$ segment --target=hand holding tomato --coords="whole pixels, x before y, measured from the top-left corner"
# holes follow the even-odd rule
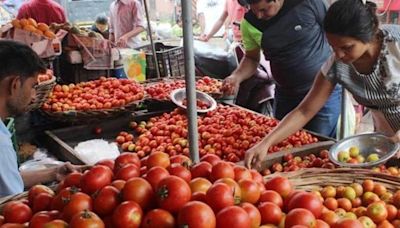
[[[222,87],[222,91],[223,91],[225,95],[235,95],[237,92],[239,88],[241,82],[238,76],[231,74],[233,75],[231,75],[224,79]]]
[[[264,141],[266,140],[263,140],[245,152],[245,166],[250,169],[253,168],[257,169],[261,169],[261,163],[265,158],[266,157],[268,152],[269,144]]]

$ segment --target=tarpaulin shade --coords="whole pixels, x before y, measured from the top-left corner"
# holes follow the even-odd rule
[[[389,11],[400,11],[400,0],[384,0],[383,8],[382,6],[380,9],[381,10],[386,10],[388,8]]]

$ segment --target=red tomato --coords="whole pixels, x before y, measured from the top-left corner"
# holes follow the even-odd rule
[[[32,215],[32,212],[28,205],[18,201],[12,201],[10,202],[5,204],[4,208],[3,209],[3,214],[5,223],[22,223],[20,224],[27,222],[31,219]]]
[[[62,211],[67,202],[63,199],[70,199],[71,196],[76,193],[79,192],[80,189],[73,187],[68,187],[64,189],[63,189],[54,197],[51,205],[51,209],[54,210]]]
[[[315,228],[330,228],[330,227],[325,221],[318,219],[316,220],[316,224]]]
[[[211,181],[215,181],[222,178],[229,178],[234,179],[235,176],[234,171],[232,167],[229,163],[222,161],[220,161],[212,167],[212,170],[210,176]]]
[[[165,210],[161,209],[154,209],[150,211],[144,216],[144,218],[141,227],[144,228],[161,228],[159,227],[168,228],[174,228],[175,226],[175,219],[172,214]]]
[[[281,195],[283,199],[284,198],[287,197],[292,191],[293,189],[291,184],[289,180],[288,179],[283,177],[277,176],[267,181],[265,185],[266,189],[267,190],[271,190],[275,191]]]
[[[283,215],[281,210],[280,207],[273,203],[269,202],[263,202],[265,203],[261,203],[258,207],[258,209],[261,215],[261,223],[264,224],[273,224],[278,225],[281,220]]]
[[[211,208],[206,204],[202,202],[196,201],[192,201],[187,203],[186,203],[182,209],[180,211],[178,215],[178,223],[179,227],[187,226],[191,228],[214,228],[216,225],[216,220],[215,215]]]
[[[133,164],[137,166],[139,169],[141,166],[140,160],[139,158],[135,153],[125,152],[123,153],[121,153],[115,160],[114,171],[118,171],[118,169],[123,167],[127,164]]]
[[[165,168],[167,168],[170,164],[170,162],[169,155],[165,153],[161,152],[153,152],[155,153],[151,153],[147,159],[147,166],[149,169],[153,167],[159,166]]]
[[[80,188],[80,182],[83,174],[79,172],[72,172],[65,177],[64,182],[64,188],[69,187],[75,187]]]
[[[104,228],[105,226],[104,222],[94,213],[90,211],[85,211],[87,210],[83,211],[74,215],[71,220],[68,227],[73,228],[93,227],[100,228]]]
[[[323,212],[320,218],[320,219],[324,221],[330,226],[331,226],[337,222],[340,218],[338,214],[337,214],[333,211],[326,211],[328,212]]]
[[[241,190],[241,201],[244,202],[248,202],[253,204],[257,203],[260,197],[260,190],[258,186],[257,182],[247,179],[243,179],[238,182]]]
[[[129,179],[126,183],[122,191],[122,196],[124,201],[133,201],[137,203],[141,206],[141,208],[145,210],[149,208],[150,208],[151,204],[152,206],[154,195],[152,187],[149,182],[148,182],[144,179],[139,177],[136,177]]]
[[[252,169],[251,171],[250,169],[250,172],[254,181],[264,184],[264,180],[261,174],[256,170]]]
[[[93,211],[97,214],[101,216],[105,216],[111,214],[115,208],[119,205],[120,201],[121,201],[119,195],[120,191],[116,188],[112,186],[106,186],[100,190],[93,198]]]
[[[307,192],[303,192],[303,193],[296,194],[290,201],[288,205],[288,207],[289,211],[296,208],[304,208],[312,212],[316,218],[319,218],[322,212],[322,210],[323,206],[321,201],[315,194]]]
[[[296,225],[304,225],[308,227],[314,227],[316,223],[316,220],[314,214],[309,211],[303,208],[297,208],[290,211],[289,212],[286,216],[285,219],[285,228],[290,228]]]
[[[28,193],[28,200],[30,205],[32,205],[32,203],[35,197],[41,193],[47,193],[52,196],[54,196],[55,195],[53,190],[52,190],[48,187],[44,185],[36,185],[32,187],[31,187]]]
[[[189,157],[188,157],[184,155],[178,154],[180,155],[175,155],[170,157],[170,162],[171,164],[178,163],[186,167],[190,167],[192,164],[192,162]]]
[[[212,154],[207,154],[203,156],[200,160],[201,162],[204,161],[210,163],[213,167],[217,162],[221,161],[220,157],[216,156],[218,155]]]
[[[370,204],[367,208],[367,216],[371,218],[374,222],[374,223],[378,223],[377,224],[387,219],[388,213],[384,203],[382,202],[377,202]]]
[[[181,178],[187,182],[188,183],[190,182],[191,178],[191,172],[185,167],[180,164],[178,164],[174,163],[176,164],[171,164],[167,169],[171,176],[172,175],[177,176]]]
[[[332,226],[332,228],[362,228],[364,227],[361,223],[360,221],[353,219],[343,218],[345,219],[341,219]]]
[[[153,189],[157,189],[157,187],[160,181],[165,178],[171,175],[169,173],[165,168],[161,167],[154,167],[150,169],[149,169],[147,173],[144,177],[151,185]]]
[[[99,190],[105,186],[111,184],[112,180],[113,173],[112,172],[107,166],[99,165],[95,165],[97,166],[94,166],[89,170],[84,173],[81,179],[81,183],[80,184],[83,192],[88,193],[86,194],[91,194]]]
[[[338,207],[344,209],[346,211],[350,211],[352,207],[352,204],[350,200],[346,198],[339,198],[338,200],[337,198]]]
[[[261,222],[261,215],[259,211],[253,204],[248,203],[244,202],[246,203],[242,203],[241,206],[248,214],[251,222],[251,228],[257,228],[260,226]]]
[[[190,200],[191,196],[191,191],[189,186],[187,182],[180,178],[175,176],[168,176],[160,181],[157,187],[156,194],[156,198],[159,206],[163,209],[167,210],[171,212],[177,212]]]
[[[114,170],[115,162],[114,160],[110,159],[105,159],[103,160],[102,160],[96,163],[95,165],[103,165],[108,167],[112,170]]]
[[[204,178],[199,177],[197,178],[193,178],[195,179],[191,180],[189,184],[191,189],[192,194],[197,192],[201,192],[206,193],[208,189],[212,186],[212,183],[208,180]]]
[[[248,179],[253,180],[253,178],[251,172],[246,168],[242,166],[235,166],[234,169],[235,177],[235,181],[238,181],[242,179]]]
[[[206,201],[209,206],[214,210],[217,214],[220,210],[229,206],[233,206],[235,202],[232,189],[226,184],[224,183],[214,183],[208,190],[206,194]]]
[[[283,207],[283,202],[282,198],[277,192],[270,190],[266,190],[262,192],[259,199],[259,203],[266,202],[270,202],[275,204],[281,208]]]
[[[208,179],[211,173],[212,167],[212,166],[210,163],[203,161],[196,164],[191,167],[191,172],[192,178],[201,177],[206,178]]]
[[[29,223],[29,228],[42,228],[44,224],[49,222],[53,220],[54,218],[47,212],[39,212],[35,214],[34,214]]]
[[[125,166],[117,170],[115,177],[116,180],[122,180],[126,181],[134,177],[139,177],[140,175],[140,170],[136,165],[132,164],[126,164]]]
[[[118,190],[121,191],[123,188],[126,182],[127,181],[121,180],[115,180],[110,184],[113,186]]]
[[[68,224],[64,221],[59,219],[55,219],[57,220],[54,220],[45,224],[43,227],[44,228],[68,228]]]
[[[51,207],[51,203],[55,195],[47,193],[44,192],[39,194],[34,197],[33,202],[31,202],[32,208],[32,212],[45,211],[50,209]]]
[[[91,197],[86,194],[81,192],[78,192],[74,194],[68,199],[63,199],[67,202],[63,209],[62,214],[63,220],[67,221],[67,222],[76,214],[84,210],[92,210],[92,201]]]
[[[230,206],[223,209],[218,213],[216,217],[217,221],[217,227],[228,227],[243,228],[247,228],[251,226],[251,221],[249,216],[246,211],[242,208],[237,206]]]
[[[122,203],[114,210],[112,218],[113,222],[115,228],[124,228],[128,227],[132,228],[136,228],[140,226],[142,220],[143,214],[142,210],[138,204],[132,201],[126,201]]]
[[[324,203],[324,206],[330,210],[336,210],[338,207],[338,203],[336,199],[331,197],[329,197],[325,199],[323,205]]]
[[[394,220],[396,217],[398,213],[398,210],[394,205],[388,204],[387,203],[386,208],[388,213],[387,220],[390,221]]]

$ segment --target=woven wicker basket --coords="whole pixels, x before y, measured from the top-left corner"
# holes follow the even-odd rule
[[[281,176],[286,177],[290,180],[296,190],[297,189],[310,191],[314,190],[318,190],[322,187],[330,185],[335,187],[340,186],[349,185],[354,182],[361,183],[366,179],[370,179],[385,186],[390,191],[394,192],[400,189],[400,177],[390,175],[373,171],[368,169],[341,168],[333,169],[312,168],[308,168],[293,172],[281,173],[276,173],[263,177],[267,180],[272,178],[276,176]]]
[[[131,112],[136,111],[141,104],[142,100],[138,101],[134,101],[124,106],[112,109],[97,110],[79,111],[54,112],[48,111],[43,111],[48,117],[54,120],[62,122],[85,122],[91,120],[111,118],[127,112]]]
[[[35,98],[29,106],[29,110],[32,110],[39,109],[47,99],[50,93],[53,89],[56,84],[56,77],[53,76],[50,80],[39,83],[36,87],[36,96]]]

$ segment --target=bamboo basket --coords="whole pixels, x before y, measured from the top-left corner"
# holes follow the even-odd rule
[[[298,171],[283,173],[276,173],[263,177],[267,180],[277,176],[282,176],[288,178],[293,185],[295,189],[311,191],[318,190],[322,187],[330,185],[335,187],[340,186],[344,186],[349,185],[355,182],[360,183],[367,179],[372,180],[385,186],[389,190],[393,192],[400,190],[400,177],[390,175],[373,171],[368,169],[341,168],[333,169],[311,168],[303,169]]]
[[[79,111],[72,111],[58,112],[46,111],[42,110],[48,117],[54,120],[62,122],[83,122],[91,120],[103,119],[112,118],[127,112],[132,112],[136,111],[140,106],[143,100],[138,100],[140,101],[135,101],[125,105],[121,107],[110,109],[95,110]]]
[[[29,110],[35,110],[40,108],[47,99],[50,93],[53,89],[56,84],[56,78],[54,75],[50,80],[46,81],[43,82],[38,84],[35,89],[36,91],[36,96],[35,98],[29,106]]]

